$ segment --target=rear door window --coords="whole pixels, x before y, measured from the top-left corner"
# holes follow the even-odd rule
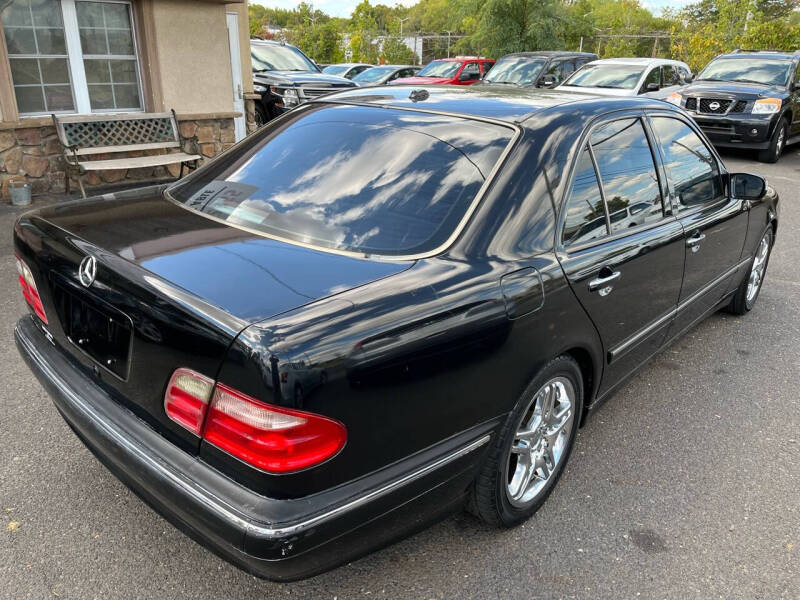
[[[667,176],[672,192],[677,197],[680,211],[684,211],[715,202],[722,198],[723,193],[717,161],[710,150],[695,132],[686,124],[678,119],[667,117],[653,117],[651,121],[653,129],[662,149]]]
[[[612,235],[627,229],[658,222],[664,217],[660,186],[652,153],[641,119],[620,119],[600,126],[591,133],[590,144],[598,166],[601,183],[608,209]]]
[[[599,184],[588,147],[584,147],[579,157],[573,176],[571,191],[566,204],[562,239],[564,246],[583,244],[603,237],[608,234],[605,211]]]

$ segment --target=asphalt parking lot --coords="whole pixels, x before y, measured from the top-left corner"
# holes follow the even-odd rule
[[[11,336],[15,321],[26,309],[17,285],[10,235],[13,221],[21,211],[0,205],[0,461],[0,595],[4,598],[528,598],[800,598],[800,585],[800,277],[800,147],[794,145],[776,166],[760,164],[747,153],[723,155],[730,170],[764,174],[781,195],[782,221],[765,284],[754,311],[744,318],[716,314],[660,355],[601,409],[580,433],[572,459],[558,487],[538,514],[521,528],[499,531],[484,526],[466,514],[456,515],[408,539],[334,571],[303,582],[279,584],[261,581],[232,567],[173,528],[107,472],[71,432],[18,355]]]

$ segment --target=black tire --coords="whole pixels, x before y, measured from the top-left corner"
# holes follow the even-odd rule
[[[492,526],[511,527],[527,519],[537,511],[551,493],[562,473],[573,447],[582,413],[584,392],[582,375],[578,364],[571,357],[562,355],[549,362],[534,378],[520,397],[505,423],[500,434],[493,443],[470,492],[467,507],[469,511]],[[522,506],[514,505],[509,496],[510,473],[511,447],[515,440],[519,427],[530,411],[539,391],[547,384],[559,378],[566,379],[572,384],[575,396],[572,419],[568,426],[568,438],[557,463],[539,492]]]
[[[762,235],[753,258],[745,275],[730,303],[727,308],[728,312],[737,315],[743,315],[749,312],[753,308],[763,286],[763,282],[765,277],[774,240],[774,232],[770,225]],[[757,262],[762,243],[766,239],[767,244],[766,255],[763,260],[763,267],[760,274],[757,287],[751,297],[748,297],[748,292],[750,285],[750,279]]]
[[[782,119],[776,127],[772,137],[768,148],[758,152],[758,160],[767,163],[776,163],[779,159],[786,145],[786,141],[789,135],[789,126],[786,119]]]
[[[267,113],[262,104],[256,103],[255,106],[255,118],[256,126],[259,128],[266,124],[269,120]]]

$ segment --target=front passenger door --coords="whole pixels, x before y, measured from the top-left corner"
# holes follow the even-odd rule
[[[715,307],[733,284],[732,280],[739,269],[748,223],[747,205],[743,201],[730,198],[723,184],[720,167],[714,154],[688,122],[675,116],[659,115],[651,117],[652,128],[659,142],[669,186],[671,202],[685,233],[685,269],[675,324],[670,336],[682,333]]]

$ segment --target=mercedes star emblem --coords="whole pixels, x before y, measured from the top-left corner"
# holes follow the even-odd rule
[[[80,264],[78,273],[80,282],[83,286],[88,288],[94,283],[96,275],[97,264],[96,257],[89,255],[82,260]]]
[[[712,101],[709,105],[710,110],[715,111],[717,111],[720,107],[720,103],[715,101],[713,103]]]

